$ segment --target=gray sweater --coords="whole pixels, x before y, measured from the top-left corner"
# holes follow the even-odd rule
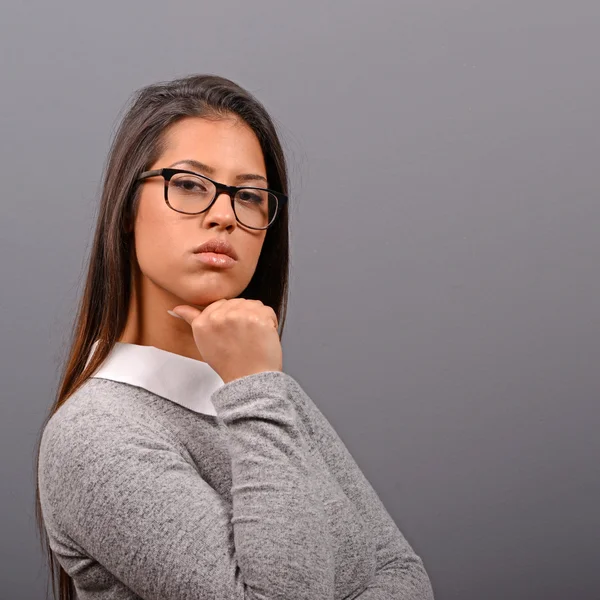
[[[44,521],[56,559],[75,581],[79,600],[155,599],[160,600],[351,600],[432,600],[432,587],[422,562],[407,542],[332,426],[294,378],[284,372],[270,371],[239,378],[221,386],[209,396],[218,415],[202,414],[136,385],[102,378],[89,378],[50,419],[43,431],[38,477]]]

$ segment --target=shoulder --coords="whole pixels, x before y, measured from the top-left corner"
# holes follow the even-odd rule
[[[195,468],[187,452],[158,419],[144,413],[144,402],[159,402],[160,398],[155,399],[130,385],[92,377],[66,400],[46,423],[41,438],[37,473],[41,506],[45,525],[56,548],[71,544],[85,544],[87,527],[94,528],[93,518],[114,514],[109,507],[117,506],[119,498],[127,498],[147,488],[148,498],[160,488],[149,484],[153,475],[158,478],[165,472],[195,474]]]
[[[149,432],[153,429],[151,420],[146,419],[138,398],[141,391],[130,385],[99,378],[90,378],[81,385],[56,411],[46,423],[42,436],[43,448],[51,443],[66,446],[82,444],[91,436],[96,437],[110,436],[112,432],[123,428],[136,429],[144,426]]]
[[[170,453],[187,454],[186,450],[173,434],[156,415],[156,409],[144,410],[145,406],[156,402],[152,395],[143,390],[127,384],[99,378],[90,378],[67,399],[50,418],[44,426],[40,442],[38,475],[41,487],[50,493],[53,489],[60,493],[60,488],[66,484],[78,485],[78,478],[99,476],[108,466],[122,464],[134,453],[139,454],[150,448],[159,448]]]
[[[149,435],[163,436],[176,444],[176,441],[166,425],[168,412],[171,405],[163,399],[144,389],[131,384],[100,378],[89,378],[63,403],[47,422],[44,428],[42,439],[57,437],[75,441],[90,433],[108,435],[114,431],[133,430],[144,431]]]

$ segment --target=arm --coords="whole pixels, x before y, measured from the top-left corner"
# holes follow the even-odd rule
[[[264,372],[225,383],[211,398],[224,425],[232,466],[232,510],[199,475],[195,466],[165,430],[143,421],[143,413],[137,421],[91,403],[77,406],[44,432],[40,463],[40,487],[46,526],[55,530],[57,539],[68,537],[144,600],[316,600],[332,600],[334,587],[333,551],[325,513],[309,471],[306,442],[301,432],[293,400],[288,393],[288,376],[280,372]],[[81,599],[101,598],[102,591],[99,586],[78,591]],[[65,555],[63,565],[77,579],[80,565],[72,564]]]
[[[376,542],[376,574],[365,590],[356,597],[363,600],[433,600],[433,591],[431,583],[421,559],[413,550],[398,528],[375,491],[328,420],[295,380],[296,394],[300,394],[307,408],[304,419],[311,422],[312,434],[317,441],[317,446],[332,474],[338,481],[349,499],[354,502],[364,521],[372,525],[373,538]]]

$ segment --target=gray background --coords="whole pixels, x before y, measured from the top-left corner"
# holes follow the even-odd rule
[[[141,85],[195,72],[210,72],[230,77],[259,96],[279,124],[291,171],[292,282],[289,318],[283,338],[285,367],[329,417],[401,529],[425,562],[439,600],[600,599],[600,485],[598,476],[600,363],[600,206],[598,202],[600,163],[600,3],[596,0],[458,0],[250,2],[40,2],[3,2],[0,17],[1,330],[0,511],[0,596],[11,600],[41,598],[46,573],[33,524],[33,447],[52,400],[95,223],[101,172],[115,123],[130,94]]]

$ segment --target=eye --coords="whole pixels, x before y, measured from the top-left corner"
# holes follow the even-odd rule
[[[263,200],[262,192],[258,192],[249,190],[240,190],[237,196],[239,200],[249,203],[261,203],[265,200]]]
[[[199,194],[206,194],[210,191],[205,181],[199,178],[191,176],[180,176],[175,178],[171,179],[171,186],[175,188],[180,192]]]

